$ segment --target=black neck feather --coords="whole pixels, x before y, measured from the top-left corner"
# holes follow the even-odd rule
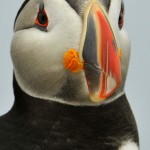
[[[11,150],[21,149],[26,150],[37,150],[39,147],[39,150],[64,150],[62,149],[69,150],[100,150],[98,149],[104,150],[109,149],[113,150],[117,150],[124,140],[125,141],[131,139],[137,143],[138,143],[138,136],[136,124],[131,110],[125,95],[122,96],[115,101],[109,104],[95,107],[91,107],[83,106],[82,107],[72,106],[46,100],[43,100],[31,97],[23,92],[18,85],[14,77],[14,87],[15,101],[14,105],[12,109],[9,113],[4,116],[0,118],[0,149],[4,149],[8,150],[11,146]]]

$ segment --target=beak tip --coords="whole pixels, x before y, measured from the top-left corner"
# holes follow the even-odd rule
[[[95,103],[99,103],[104,101],[106,99],[104,98],[99,97],[97,94],[93,94],[95,95],[90,95],[91,102],[92,101]]]

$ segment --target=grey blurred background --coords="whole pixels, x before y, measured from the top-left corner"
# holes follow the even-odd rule
[[[141,150],[149,150],[150,144],[149,139],[150,141],[150,108],[149,110],[150,104],[150,66],[149,68],[150,62],[150,4],[150,0],[124,0],[125,4],[126,12],[125,23],[125,27],[129,32],[132,43],[132,52],[130,66],[127,80],[126,85],[126,93],[136,118],[139,130],[140,136]],[[14,100],[12,85],[12,81],[13,69],[10,56],[10,45],[13,34],[13,23],[17,12],[23,1],[24,0],[4,0],[6,1],[1,1],[0,6],[0,53],[1,51],[0,58],[0,115],[2,115],[9,111],[13,104]]]

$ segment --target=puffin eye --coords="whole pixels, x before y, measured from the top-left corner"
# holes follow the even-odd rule
[[[122,1],[120,13],[118,21],[118,25],[120,29],[121,30],[124,24],[124,3]]]
[[[40,10],[37,16],[35,24],[41,27],[46,28],[47,28],[48,24],[48,18],[45,11],[44,12],[40,12]]]
[[[44,5],[43,0],[40,4],[39,10],[35,23],[36,27],[37,27],[42,30],[46,30],[46,29],[48,25],[48,18],[46,12],[44,8]]]

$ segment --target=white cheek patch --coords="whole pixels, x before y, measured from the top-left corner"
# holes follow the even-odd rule
[[[139,150],[139,149],[136,143],[131,141],[126,141],[128,142],[124,142],[120,148],[117,150]]]
[[[123,29],[119,32],[118,36],[119,38],[118,37],[119,44],[122,50],[122,57],[121,61],[122,75],[123,83],[122,85],[124,86],[128,70],[130,58],[131,46],[129,37],[127,32]]]
[[[64,68],[63,63],[63,57],[65,52],[70,48],[79,49],[80,39],[81,34],[82,30],[82,24],[80,16],[75,12],[65,0],[44,0],[45,8],[47,14],[49,19],[48,31],[44,32],[40,30],[33,27],[28,29],[24,28],[24,22],[21,28],[19,28],[20,24],[20,20],[27,19],[22,17],[31,12],[24,12],[27,10],[31,7],[35,0],[32,0],[32,3],[28,3],[24,10],[17,20],[16,24],[18,29],[22,29],[15,32],[14,37],[12,41],[11,51],[15,74],[19,85],[23,91],[32,96],[38,98],[51,100],[59,92],[66,82],[68,77],[68,71]],[[80,74],[74,78],[74,82],[80,79],[82,75]],[[30,15],[34,18],[35,14],[34,13]],[[71,74],[69,78],[72,78],[73,74]]]

